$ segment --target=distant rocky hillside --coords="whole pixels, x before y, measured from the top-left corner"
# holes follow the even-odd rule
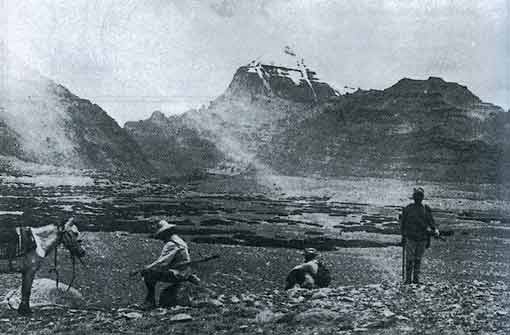
[[[141,171],[149,173],[153,170],[138,146],[129,136],[110,116],[98,106],[73,94],[66,88],[13,61],[9,63],[8,72],[4,74],[5,81],[0,89],[0,131],[2,135],[0,142],[0,154],[31,162],[80,168],[106,170],[121,173],[137,173]]]
[[[386,176],[390,177],[482,182],[502,180],[510,163],[510,143],[509,139],[510,117],[499,107],[483,102],[464,86],[432,77],[426,80],[403,79],[388,89],[382,90],[357,91],[322,106],[320,112],[273,138],[271,142],[259,150],[259,157],[279,172],[287,174],[356,175]]]
[[[149,119],[136,122],[126,122],[125,129],[138,144],[150,162],[160,174],[167,175],[178,175],[187,174],[204,171],[218,166],[224,159],[223,153],[216,148],[215,144],[200,136],[198,130],[193,126],[192,121],[184,116],[173,116],[167,117],[162,113],[156,110]]]

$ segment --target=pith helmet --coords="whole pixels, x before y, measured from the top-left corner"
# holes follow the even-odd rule
[[[157,224],[157,230],[154,234],[155,237],[159,236],[160,234],[169,230],[175,227],[177,225],[168,223],[166,220],[160,220]]]

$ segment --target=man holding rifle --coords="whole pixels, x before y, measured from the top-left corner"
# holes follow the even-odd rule
[[[176,225],[170,224],[164,220],[158,222],[158,228],[153,237],[163,240],[165,244],[158,259],[152,263],[146,266],[142,270],[133,272],[132,275],[139,273],[143,276],[147,290],[147,294],[144,302],[142,308],[148,310],[156,307],[155,295],[155,290],[157,282],[166,282],[172,284],[160,294],[160,304],[164,307],[168,307],[174,304],[180,287],[183,282],[190,282],[197,285],[201,282],[197,275],[191,274],[191,262],[187,243],[174,233]]]
[[[430,235],[439,238],[439,231],[435,224],[430,207],[422,204],[424,197],[424,191],[422,187],[414,189],[413,194],[414,203],[410,204],[404,208],[400,219],[403,249],[403,275],[405,285],[410,283],[419,284],[421,261],[426,248],[430,246]]]

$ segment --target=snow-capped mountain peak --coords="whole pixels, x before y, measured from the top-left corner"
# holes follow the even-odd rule
[[[260,57],[241,67],[237,71],[227,91],[227,95],[260,95],[277,96],[286,99],[302,102],[308,102],[317,103],[328,99],[333,96],[339,96],[338,92],[326,83],[320,82],[315,72],[308,68],[303,59],[299,57],[287,47],[280,57],[276,57],[278,61],[273,60],[276,58]]]

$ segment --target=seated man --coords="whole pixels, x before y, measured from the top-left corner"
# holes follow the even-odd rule
[[[160,304],[164,307],[169,307],[175,304],[178,292],[182,282],[188,281],[195,284],[199,284],[200,280],[198,277],[190,273],[190,267],[186,266],[182,267],[181,264],[190,262],[188,246],[184,240],[174,233],[175,225],[169,223],[164,220],[158,221],[158,228],[153,237],[161,239],[166,243],[163,248],[161,254],[158,259],[144,268],[141,272],[147,288],[147,294],[143,306],[144,309],[151,309],[156,306],[155,297],[155,290],[157,282],[166,282],[172,284],[162,292],[160,296]]]
[[[318,259],[319,254],[315,248],[305,248],[303,255],[305,259],[305,263],[299,265],[293,268],[287,277],[285,289],[290,289],[297,285],[303,288],[311,289],[318,287],[327,287],[331,281],[330,273],[326,266]]]

